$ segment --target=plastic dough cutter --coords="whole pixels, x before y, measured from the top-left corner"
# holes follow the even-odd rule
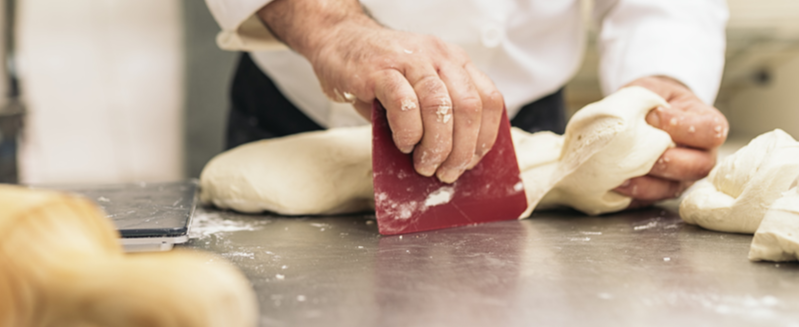
[[[379,102],[375,101],[373,105],[372,120],[373,131],[372,156],[376,215],[379,231],[383,235],[401,234],[497,221],[518,219],[527,206],[526,197],[511,137],[509,120],[504,109],[498,135],[494,146],[475,168],[467,171],[453,184],[447,184],[440,181],[434,176],[426,177],[419,174],[414,170],[412,154],[404,154],[395,146],[387,119],[385,110]]]

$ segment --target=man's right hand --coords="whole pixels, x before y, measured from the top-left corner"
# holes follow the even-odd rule
[[[276,0],[260,10],[258,14],[278,38],[310,61],[325,93],[334,101],[351,103],[363,117],[370,119],[372,102],[377,98],[386,109],[395,144],[404,153],[413,153],[416,172],[426,176],[436,175],[442,182],[453,183],[465,170],[473,168],[495,143],[504,104],[503,98],[491,80],[474,66],[464,51],[435,37],[392,30],[380,25],[365,14],[357,0]]]

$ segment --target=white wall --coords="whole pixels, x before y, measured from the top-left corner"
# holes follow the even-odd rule
[[[799,2],[792,0],[728,0],[731,14],[728,30],[728,57],[724,80],[717,105],[726,115],[731,125],[731,138],[746,141],[755,136],[780,127],[795,137],[799,137]],[[755,82],[754,75],[760,71],[768,72],[771,78],[765,85]]]
[[[185,109],[184,116],[185,132],[185,172],[188,177],[198,177],[207,162],[216,155],[223,151],[229,105],[229,91],[234,70],[240,56],[239,52],[223,51],[216,46],[215,38],[220,29],[203,0],[183,0],[185,39],[185,82]]]
[[[28,110],[20,158],[20,177],[22,183],[103,183],[176,180],[184,178],[183,165],[182,117],[183,95],[183,45],[180,0],[146,0],[124,1],[86,0],[55,1],[47,0],[18,1],[18,50],[23,98]]]
[[[733,136],[744,138],[749,138],[777,128],[781,128],[796,138],[799,138],[799,57],[795,57],[791,60],[772,69],[772,79],[770,83],[764,86],[751,86],[740,90],[721,105],[730,123]]]

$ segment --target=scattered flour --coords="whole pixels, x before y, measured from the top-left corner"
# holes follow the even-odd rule
[[[242,252],[234,252],[230,253],[223,253],[222,255],[229,258],[232,257],[245,257],[250,259],[254,259],[254,253]]]
[[[775,318],[779,320],[778,312],[785,310],[785,304],[779,299],[773,296],[767,295],[760,297],[747,295],[743,296],[727,295],[723,295],[708,293],[699,293],[673,292],[640,299],[640,303],[647,306],[661,306],[665,305],[678,306],[686,306],[708,310],[717,314],[735,316],[751,319],[766,319],[773,322]],[[773,325],[762,320],[760,325]]]
[[[451,200],[455,192],[454,187],[448,186],[444,186],[433,192],[429,194],[425,201],[424,206],[429,207],[435,206],[447,203]]]
[[[447,123],[451,120],[452,116],[452,115],[451,111],[452,107],[446,100],[442,100],[442,103],[438,108],[436,112],[437,118],[438,116],[438,121],[442,123]]]
[[[635,226],[632,228],[636,231],[645,230],[653,228],[657,226],[658,224],[657,222],[653,221],[643,225]]]
[[[193,239],[200,238],[204,238],[210,235],[218,233],[241,231],[253,231],[257,229],[258,225],[245,222],[225,219],[218,213],[195,212],[195,215],[192,220],[189,230],[189,237]]]

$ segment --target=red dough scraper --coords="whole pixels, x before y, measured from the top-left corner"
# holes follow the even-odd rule
[[[396,146],[393,141],[385,110],[376,100],[373,105],[372,120],[373,131],[372,156],[376,215],[379,231],[383,235],[401,234],[497,221],[518,219],[527,206],[526,197],[511,137],[509,120],[504,110],[499,132],[494,146],[474,168],[466,171],[453,185],[440,182],[435,176],[425,177],[414,171],[412,155],[402,153]]]

